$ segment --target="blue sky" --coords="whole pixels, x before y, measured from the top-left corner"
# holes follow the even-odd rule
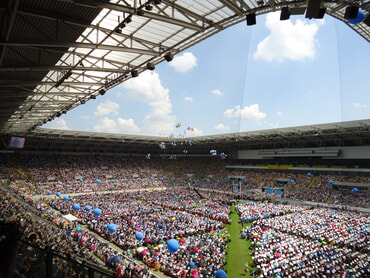
[[[363,38],[345,24],[327,15],[321,20],[306,20],[303,15],[293,16],[287,21],[279,21],[280,12],[258,16],[256,25],[248,26],[244,23],[231,27],[175,56],[171,62],[163,62],[153,71],[147,71],[110,90],[106,94],[77,107],[66,114],[43,126],[47,128],[140,135],[187,137],[259,130],[365,119],[370,119],[370,44]]]

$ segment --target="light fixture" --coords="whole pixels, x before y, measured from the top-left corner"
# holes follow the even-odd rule
[[[155,65],[152,63],[147,63],[146,67],[148,68],[146,69],[153,70],[155,69]]]
[[[132,70],[131,72],[131,76],[134,78],[138,76],[139,75],[137,70]]]
[[[128,23],[132,22],[132,15],[130,14],[125,20],[126,23]]]
[[[254,13],[250,13],[252,14],[247,14],[246,17],[246,22],[248,26],[255,25],[256,23],[256,14]]]
[[[169,62],[173,60],[173,54],[170,52],[168,52],[164,57],[167,62]]]
[[[99,95],[103,95],[107,92],[103,89],[100,89],[99,93],[101,94]]]
[[[122,29],[118,27],[114,30],[117,34],[121,34],[122,33]]]
[[[161,0],[154,0],[154,4],[159,5],[157,4],[161,4]]]
[[[149,4],[148,3],[145,7],[145,8],[147,11],[151,11],[153,8],[153,6]]]
[[[144,12],[141,8],[137,10],[136,13],[137,15],[142,16],[144,15]]]

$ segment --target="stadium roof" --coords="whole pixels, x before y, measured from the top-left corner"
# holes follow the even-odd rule
[[[291,14],[304,14],[309,18],[318,18],[327,14],[347,24],[366,40],[370,42],[369,12],[370,8],[370,0],[347,1],[341,0],[296,0],[292,1],[270,0],[136,0],[108,1],[104,0],[5,0],[0,3],[1,24],[2,28],[0,43],[0,134],[26,135],[39,126],[86,102],[94,99],[108,90],[165,60],[170,60],[172,56],[233,25],[245,21],[247,15],[258,15],[275,11],[288,7]],[[345,13],[354,7],[363,9],[368,17],[360,24],[348,24]]]
[[[149,153],[156,155],[210,155],[210,150],[215,150],[219,153],[231,154],[239,150],[310,148],[318,148],[358,146],[370,146],[370,119],[360,121],[354,121],[295,127],[226,134],[222,135],[202,136],[190,138],[174,138],[150,136],[141,136],[72,131],[66,131],[38,128],[27,135],[23,151],[39,152],[78,153],[100,153],[122,155],[145,155]],[[10,136],[1,136],[4,146],[0,148],[0,152],[15,151],[8,147]]]

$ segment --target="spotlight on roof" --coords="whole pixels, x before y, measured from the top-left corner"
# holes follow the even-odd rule
[[[99,95],[104,95],[106,92],[106,90],[102,89],[100,89],[99,93],[101,94]]]
[[[137,70],[132,70],[131,72],[131,76],[134,78],[138,76],[139,75]]]
[[[154,0],[154,4],[156,5],[161,4],[161,0]]]
[[[146,67],[148,68],[146,69],[153,70],[155,69],[155,65],[152,63],[147,63]]]
[[[173,60],[173,54],[170,52],[168,52],[164,57],[167,62],[169,62]]]
[[[151,11],[153,8],[153,6],[149,4],[148,3],[145,7],[145,8],[147,11]]]

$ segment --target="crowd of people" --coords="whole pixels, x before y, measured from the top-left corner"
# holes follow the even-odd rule
[[[368,192],[335,192],[329,180],[363,183],[369,183],[369,177],[365,175],[352,176],[318,173],[310,174],[287,171],[235,170],[226,170],[224,161],[210,160],[204,168],[204,160],[167,160],[132,157],[88,156],[26,156],[21,168],[13,158],[8,159],[12,162],[1,166],[2,177],[11,180],[8,190],[4,187],[0,199],[0,217],[5,220],[20,223],[23,232],[23,239],[44,249],[59,253],[72,259],[83,258],[117,271],[117,277],[150,277],[152,271],[160,271],[169,276],[183,278],[193,277],[212,278],[217,270],[225,266],[229,236],[225,225],[229,223],[230,204],[236,202],[235,198],[246,195],[250,201],[239,203],[236,207],[244,228],[241,232],[254,245],[253,258],[255,268],[251,275],[263,277],[306,277],[358,277],[369,272],[369,216],[329,209],[314,209],[301,205],[278,204],[265,194],[248,196],[247,191],[283,187],[285,198],[370,208]],[[177,252],[171,252],[165,244],[171,239],[177,239],[179,246]],[[76,216],[74,221],[65,220],[66,215]],[[120,257],[119,262],[111,263],[112,257]],[[246,222],[252,222],[252,227],[246,228]],[[141,233],[143,238],[137,239],[136,233]],[[144,263],[145,267],[138,265],[138,260]]]
[[[246,228],[242,231],[251,242],[254,248],[252,255],[254,265],[258,268],[252,272],[260,277],[368,277],[370,273],[369,247],[370,241],[370,235],[369,216],[349,212],[316,208],[318,209],[307,209],[274,217],[261,218],[254,221],[251,227]],[[249,210],[255,210],[253,204]]]

